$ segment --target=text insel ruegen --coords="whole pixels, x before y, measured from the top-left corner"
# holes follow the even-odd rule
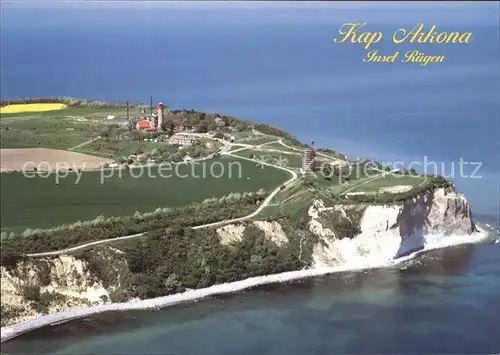
[[[420,44],[442,44],[446,43],[459,44],[466,44],[470,42],[472,38],[472,32],[440,32],[436,31],[437,25],[432,25],[429,31],[425,31],[425,24],[418,24],[410,29],[406,29],[402,28],[395,31],[392,35],[392,42],[395,44],[409,43]],[[367,23],[344,23],[338,30],[340,36],[333,39],[333,42],[337,44],[351,43],[356,44],[361,44],[365,49],[369,50],[372,45],[382,42],[383,36],[382,32],[370,32],[361,30]],[[401,60],[402,63],[417,63],[422,66],[426,66],[430,63],[443,63],[446,57],[442,55],[427,55],[417,50],[411,50],[406,52]],[[382,55],[378,49],[373,49],[368,52],[362,62],[387,63],[395,63],[399,56],[399,51],[389,55]]]

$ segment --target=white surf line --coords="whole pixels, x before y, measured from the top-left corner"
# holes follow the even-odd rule
[[[87,243],[74,247],[48,252],[25,254],[26,257],[39,257],[56,256],[73,252],[90,247],[98,245],[112,243],[118,241],[127,240],[146,235],[146,232],[120,237],[106,239]],[[281,190],[281,184],[275,189],[271,193],[256,210],[249,215],[233,219],[220,221],[202,225],[191,227],[194,230],[211,227],[220,226],[228,224],[240,222],[254,217],[260,213],[270,202],[275,195]],[[289,172],[293,176],[283,184],[287,186],[292,183],[297,179],[297,174],[292,170],[286,168],[273,165],[269,163],[265,163],[257,162],[261,165],[265,165]],[[253,159],[237,156],[233,156],[236,157],[258,163]],[[232,156],[229,152],[223,155]]]
[[[69,151],[71,151],[80,147],[82,147],[91,143],[101,138],[99,137],[95,137],[97,138],[94,138],[85,142],[75,146],[67,149]]]
[[[41,316],[36,318],[12,325],[0,328],[1,343],[28,332],[46,326],[69,321],[108,311],[119,311],[136,310],[157,309],[206,298],[215,295],[233,293],[254,287],[269,284],[287,282],[311,277],[343,272],[351,272],[387,268],[391,268],[417,257],[430,251],[460,245],[478,243],[488,236],[484,235],[464,238],[453,238],[453,242],[439,243],[397,259],[388,260],[374,264],[348,265],[333,267],[299,270],[254,277],[234,282],[215,285],[206,288],[191,290],[180,293],[149,299],[89,307],[83,307]]]
[[[304,239],[305,241],[306,234],[304,233],[299,232],[298,234],[300,235],[299,246],[299,252],[298,259],[303,262],[305,262],[302,259],[303,245]]]

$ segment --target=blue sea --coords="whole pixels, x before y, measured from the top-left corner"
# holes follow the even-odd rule
[[[460,3],[385,2],[381,3],[269,2],[42,2],[13,1],[1,3],[1,99],[49,96],[66,96],[96,99],[148,102],[150,96],[174,108],[185,108],[222,113],[279,126],[306,142],[313,140],[320,146],[333,148],[353,158],[374,158],[387,163],[410,165],[418,171],[441,174],[453,179],[459,191],[465,193],[477,218],[498,228],[500,211],[500,7],[498,2]],[[500,258],[500,245],[461,246],[424,257],[406,272],[396,270],[331,276],[264,290],[258,289],[226,299],[217,299],[159,312],[140,312],[118,326],[111,321],[93,321],[102,332],[74,325],[68,327],[79,332],[48,330],[7,343],[9,351],[22,351],[120,353],[316,353],[488,353],[500,351]],[[364,22],[363,30],[383,33],[382,41],[371,46],[386,55],[416,50],[427,55],[445,55],[444,63],[363,63],[367,50],[359,43],[334,44],[341,24]],[[390,38],[397,29],[409,30],[422,23],[427,31],[435,23],[438,32],[472,32],[472,40],[467,44],[394,44]]]

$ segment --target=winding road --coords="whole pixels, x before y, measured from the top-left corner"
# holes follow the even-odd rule
[[[247,158],[232,154],[229,149],[234,145],[221,139],[211,138],[225,144],[220,153],[222,155],[230,156],[268,166],[285,171],[291,174],[291,178],[284,183],[273,190],[256,210],[250,214],[245,216],[233,219],[200,225],[192,227],[194,230],[225,225],[239,222],[250,219],[258,215],[264,208],[268,206],[273,198],[280,190],[282,186],[287,186],[293,183],[298,178],[297,174],[294,170],[284,167]],[[78,246],[47,252],[24,254],[28,257],[44,257],[61,255],[81,250],[98,245],[107,244],[119,241],[127,240],[143,236],[148,232],[146,232],[120,237],[107,239],[86,243]],[[254,148],[252,145],[246,145],[245,149]],[[234,144],[235,146],[239,146],[239,144]]]

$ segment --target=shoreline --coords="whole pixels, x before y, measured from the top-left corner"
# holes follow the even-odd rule
[[[408,255],[376,264],[350,265],[322,268],[300,270],[254,277],[234,282],[214,285],[206,288],[191,290],[180,293],[149,299],[88,307],[82,307],[45,315],[19,323],[0,328],[1,339],[0,343],[2,343],[41,327],[64,323],[95,314],[111,311],[120,311],[158,309],[179,304],[200,300],[215,295],[234,293],[257,286],[291,281],[341,272],[356,272],[367,270],[391,268],[413,259],[430,251],[468,244],[475,244],[486,241],[491,231],[478,227],[478,232],[474,234],[465,236],[453,236],[453,241],[440,242],[425,247]]]

